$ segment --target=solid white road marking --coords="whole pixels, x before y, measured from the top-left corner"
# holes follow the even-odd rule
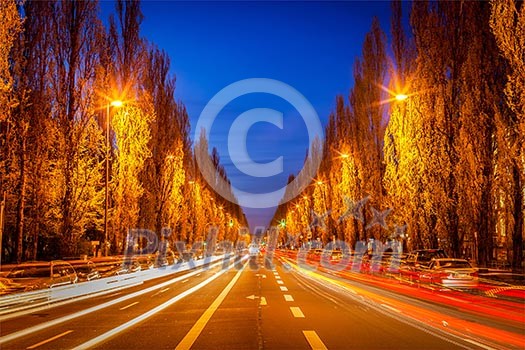
[[[82,310],[78,312],[61,317],[50,321],[44,322],[28,328],[0,337],[0,345],[13,340],[48,328],[71,320],[108,307],[138,296],[146,294],[155,290],[163,288],[180,280],[196,274],[201,270],[196,270],[174,278],[154,286],[128,294],[113,300]],[[91,296],[87,296],[79,298],[71,299],[71,301],[77,301],[86,299]],[[211,265],[208,267],[213,267],[222,264],[222,261]],[[57,306],[60,304],[66,304],[66,302],[58,303],[53,306]],[[35,310],[42,310],[45,308],[38,308]],[[36,312],[33,308],[31,312]],[[1,316],[0,320],[4,320]]]
[[[283,291],[288,291],[288,288],[284,286],[280,286],[280,290]]]
[[[197,321],[186,335],[177,346],[176,350],[190,349],[193,344],[199,336],[206,325],[220,305],[234,286],[244,269],[240,269],[234,277],[225,288],[213,302],[210,306],[202,315]]]
[[[308,331],[303,331],[303,335],[304,335],[311,348],[314,350],[327,350],[327,348],[322,341],[315,331],[311,330],[306,330]]]
[[[135,305],[139,303],[140,302],[134,302],[126,306],[120,308],[119,310],[124,310]]]
[[[104,296],[103,298],[110,298],[115,296],[121,294],[121,292],[116,292],[118,293],[114,293],[109,295]]]
[[[172,298],[167,301],[131,320],[115,328],[111,329],[105,333],[90,340],[74,348],[73,350],[87,349],[92,348],[112,337],[134,326],[160,312],[187,296],[199,290],[225,273],[236,265],[232,264],[226,269],[222,269],[212,275],[207,279],[194,286]]]
[[[64,336],[68,334],[73,332],[73,330],[69,330],[67,331],[62,333],[48,339],[35,344],[25,348],[29,350],[34,349],[40,346],[55,340]]]
[[[153,294],[152,297],[153,297],[160,294],[165,292],[171,288],[168,287],[166,288],[165,288]]]
[[[284,297],[285,301],[289,301],[293,302],[294,300],[292,296],[288,294],[285,294]]]
[[[299,318],[305,318],[304,314],[303,313],[299,307],[290,307],[290,309],[294,317]]]
[[[262,306],[266,306],[267,304],[266,298],[265,297],[261,297],[260,301],[260,305]]]

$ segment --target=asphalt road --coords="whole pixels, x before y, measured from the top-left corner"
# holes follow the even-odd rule
[[[476,340],[457,333],[449,333],[428,323],[417,321],[405,315],[403,311],[389,305],[386,299],[382,303],[377,290],[365,292],[363,285],[355,289],[341,288],[328,282],[329,276],[323,279],[292,269],[278,261],[273,268],[256,268],[256,262],[252,261],[240,269],[223,269],[219,266],[201,271],[185,278],[183,273],[147,282],[142,285],[106,295],[88,299],[5,320],[0,323],[0,349],[81,349],[86,348],[109,349],[344,349],[420,349],[493,348],[481,339]],[[368,293],[376,293],[377,298],[370,298]]]

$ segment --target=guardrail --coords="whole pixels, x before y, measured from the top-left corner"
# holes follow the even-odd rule
[[[63,301],[69,300],[73,300],[83,297],[106,294],[119,289],[127,288],[144,283],[146,281],[180,272],[189,270],[224,259],[230,258],[224,255],[222,256],[213,256],[202,259],[171,265],[114,276],[106,277],[99,279],[38,290],[5,295],[0,298],[0,316],[8,315],[12,313],[46,306]]]

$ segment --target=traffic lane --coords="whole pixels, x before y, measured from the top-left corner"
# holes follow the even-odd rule
[[[361,295],[376,302],[380,302],[400,310],[404,316],[425,325],[429,328],[447,333],[447,337],[452,338],[478,346],[487,346],[497,348],[513,348],[522,349],[525,339],[522,325],[518,325],[505,319],[506,327],[502,327],[501,323],[494,321],[492,317],[486,318],[479,315],[453,310],[437,303],[424,302],[414,298],[368,286],[361,286],[357,283],[339,278],[329,277],[325,274],[316,272],[309,275],[317,275],[316,279],[326,280],[330,283],[350,287]]]
[[[400,299],[413,303],[419,301],[421,305],[426,304],[426,307],[438,308],[444,313],[476,322],[510,332],[521,333],[525,332],[525,304],[489,298],[458,291],[448,290],[440,290],[434,286],[422,284],[416,287],[407,284],[403,279],[388,279],[377,275],[363,274],[346,271],[336,271],[324,268],[319,268],[318,273],[327,273],[338,278],[342,277],[363,288],[374,289],[384,294],[394,294]]]
[[[263,309],[263,317],[262,328],[265,347],[273,349],[287,348],[308,349],[312,347],[305,339],[304,331],[313,331],[325,345],[328,349],[346,349],[350,348],[373,349],[393,348],[400,349],[453,349],[462,347],[427,333],[427,330],[422,330],[390,317],[355,300],[349,296],[315,281],[308,280],[295,272],[286,272],[279,263],[277,271],[283,284],[279,284],[276,279],[271,283],[263,283],[262,294],[268,293],[268,306],[275,297],[280,310],[276,312]],[[291,311],[291,307],[298,307],[304,317],[295,317]],[[280,290],[283,286],[288,290],[279,296],[273,290]],[[294,302],[285,302],[284,294],[291,296]]]
[[[260,286],[264,276],[266,276],[262,270],[252,270],[248,265],[241,274],[238,280],[209,320],[199,336],[191,347],[191,349],[257,349],[261,348],[261,342],[259,322],[259,310],[261,302]]]
[[[302,332],[302,331],[312,329],[309,326],[305,328],[305,319],[300,318],[298,313],[301,307],[295,301],[286,301],[285,295],[292,299],[295,292],[293,284],[289,282],[289,278],[280,266],[275,266],[274,271],[267,269],[260,270],[265,271],[267,278],[261,280],[261,296],[265,297],[267,305],[261,307],[261,330],[263,346],[266,349],[309,349],[308,344]],[[292,313],[291,307],[298,307],[299,309],[293,309],[297,314]],[[323,317],[330,317],[328,315]]]
[[[19,349],[28,347],[68,331],[72,331],[58,339],[38,347],[38,349],[68,349],[91,339],[96,336],[114,328],[129,320],[142,314],[196,285],[221,270],[221,265],[217,267],[200,272],[196,275],[173,283],[169,283],[165,288],[149,292],[99,310],[48,328],[39,332],[33,333],[2,345],[2,349]],[[169,287],[170,288],[161,293],[158,292]],[[5,335],[3,331],[1,335]]]
[[[408,324],[392,317],[398,311],[385,308],[384,312],[379,311],[355,300],[347,295],[318,283],[313,282],[296,273],[292,273],[299,288],[296,299],[303,307],[305,315],[314,320],[318,320],[323,317],[330,322],[318,322],[313,326],[328,348],[393,349],[461,349],[465,347],[434,335],[415,324]]]
[[[523,304],[509,303],[505,303],[501,301],[473,295],[465,295],[456,291],[438,291],[427,288],[416,288],[402,284],[396,280],[367,280],[368,275],[346,272],[342,273],[325,269],[316,271],[321,274],[329,274],[333,279],[346,282],[376,294],[384,295],[415,306],[427,309],[431,309],[443,314],[479,324],[509,332],[520,334],[525,333],[525,323],[509,319],[495,318],[493,313],[490,313],[491,307],[498,310],[498,314],[505,313],[516,315],[522,314],[525,310]],[[486,312],[482,312],[483,308]]]
[[[237,269],[231,269],[195,293],[189,295],[179,302],[172,305],[147,320],[95,347],[95,349],[145,349],[149,348],[154,349],[174,349],[177,345],[186,335],[189,331],[237,273]]]
[[[109,292],[106,294],[95,296],[80,300],[73,300],[66,303],[57,303],[57,305],[50,304],[49,306],[32,311],[17,317],[12,318],[6,314],[6,321],[2,316],[0,319],[0,326],[3,335],[7,334],[39,324],[43,322],[59,318],[72,313],[77,312],[126,295],[151,287],[191,272],[192,271],[182,271],[173,273],[169,266],[166,270],[167,276],[163,276],[152,280],[145,281],[138,285]],[[124,278],[131,275],[122,275],[120,276]]]

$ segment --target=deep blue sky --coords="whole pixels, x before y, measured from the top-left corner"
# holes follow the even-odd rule
[[[171,71],[177,78],[176,97],[186,105],[193,129],[203,108],[215,94],[228,85],[242,79],[253,78],[271,78],[289,84],[305,96],[314,107],[324,125],[334,107],[336,94],[347,96],[353,83],[352,69],[355,58],[360,56],[363,40],[371,25],[373,16],[378,17],[384,31],[388,34],[390,27],[390,1],[288,2],[221,2],[143,1],[142,10],[145,17],[142,26],[142,36],[166,51],[171,59]],[[277,189],[284,185],[289,174],[301,169],[308,143],[305,125],[293,107],[279,98],[263,94],[253,94],[233,100],[219,116],[212,129],[210,144],[217,147],[232,183],[245,191],[260,192]],[[279,110],[284,113],[284,130],[267,123],[260,123],[253,126],[248,135],[248,150],[252,159],[259,162],[267,162],[284,155],[284,171],[281,175],[263,180],[245,177],[237,170],[228,157],[227,132],[236,116],[250,109],[263,107]],[[245,210],[251,226],[266,225],[273,214],[273,210]],[[113,1],[102,1],[101,6],[104,18],[113,10]]]

